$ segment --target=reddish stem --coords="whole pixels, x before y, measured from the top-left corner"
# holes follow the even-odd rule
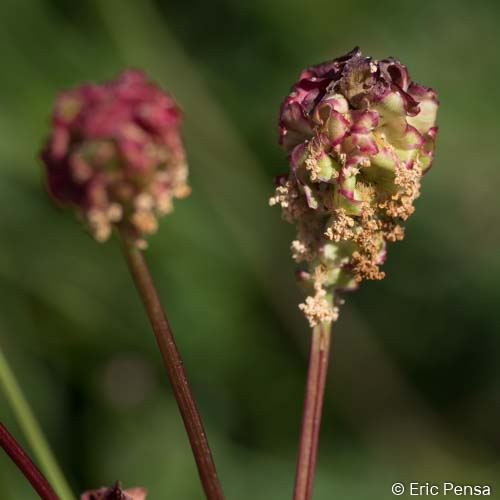
[[[304,406],[298,455],[293,500],[311,500],[316,461],[326,378],[329,358],[331,332],[329,322],[317,326],[313,329],[310,353],[309,366],[306,385]]]
[[[205,494],[208,500],[220,500],[224,498],[206,436],[201,418],[199,413],[184,370],[182,361],[176,346],[169,323],[164,312],[146,263],[141,252],[134,243],[134,235],[122,226],[119,230],[122,239],[124,251],[130,271],[137,289],[144,305],[157,341],[166,371],[186,429]]]
[[[2,423],[0,423],[0,444],[6,453],[17,466],[31,484],[42,500],[58,500],[57,496],[48,482],[14,438],[8,431]]]

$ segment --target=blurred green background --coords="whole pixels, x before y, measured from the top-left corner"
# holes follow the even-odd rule
[[[55,93],[83,80],[104,80],[127,66],[140,67],[172,93],[185,111],[184,135],[190,160],[192,196],[176,203],[175,214],[164,219],[147,255],[202,412],[227,496],[231,500],[277,500],[290,498],[307,360],[308,329],[296,306],[301,298],[295,285],[289,247],[294,228],[281,221],[279,210],[267,208],[273,176],[286,169],[286,160],[276,143],[278,105],[303,67],[342,54],[357,45],[373,57],[397,56],[408,66],[415,81],[437,88],[441,100],[437,154],[403,242],[390,246],[385,281],[367,283],[349,297],[335,328],[314,499],[390,499],[393,481],[455,481],[461,484],[490,484],[494,498],[500,498],[500,326],[498,300],[500,225],[497,87],[500,76],[500,5],[493,1],[358,2],[277,0],[160,1],[146,0],[0,0],[0,342],[22,384],[75,491],[123,480],[126,486],[145,485],[152,499],[194,500],[202,498],[188,444],[150,329],[115,240],[100,246],[90,239],[73,217],[50,206],[41,186],[41,168],[36,155],[48,131],[48,118]],[[0,499],[5,500],[35,498],[19,473],[0,452]],[[25,443],[4,398],[0,395],[0,419]]]

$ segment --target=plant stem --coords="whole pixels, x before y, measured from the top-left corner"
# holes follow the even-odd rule
[[[219,481],[202,422],[187,379],[179,353],[174,340],[173,335],[142,253],[137,249],[131,234],[125,227],[120,227],[119,232],[122,240],[123,248],[132,277],[147,312],[163,361],[178,406],[186,429],[205,494],[208,500],[223,500],[224,496]]]
[[[45,478],[14,438],[8,431],[0,421],[0,445],[21,471],[29,482],[30,482],[34,489],[43,500],[58,500],[57,496]]]
[[[293,500],[310,500],[312,496],[313,483],[318,445],[321,418],[324,396],[325,384],[329,358],[331,331],[331,323],[323,323],[313,328],[309,364],[306,387],[300,439],[296,470],[294,493]]]
[[[9,365],[0,345],[0,385],[11,408],[41,469],[53,486],[59,497],[63,500],[74,500],[74,496],[67,482],[54,457],[39,425]]]

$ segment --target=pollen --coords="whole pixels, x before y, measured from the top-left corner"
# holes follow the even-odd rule
[[[282,176],[268,204],[281,206],[283,219],[296,225],[297,235],[291,245],[292,258],[300,267],[300,282],[307,295],[300,307],[311,326],[337,319],[342,292],[355,289],[363,280],[382,280],[386,275],[381,269],[386,257],[388,244],[404,239],[404,222],[414,213],[416,200],[420,195],[422,177],[431,165],[436,134],[437,95],[433,90],[412,81],[405,66],[393,58],[378,60],[363,56],[358,48],[345,55],[328,63],[306,68],[281,106],[280,117],[280,144],[288,155],[290,168],[286,176]]]

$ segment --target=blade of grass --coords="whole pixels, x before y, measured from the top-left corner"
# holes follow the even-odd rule
[[[76,500],[62,472],[57,463],[45,437],[28,403],[16,378],[9,364],[0,344],[0,385],[23,433],[42,471],[57,493],[61,500]]]
[[[297,301],[298,296],[293,285],[293,273],[290,266],[276,266],[277,257],[269,250],[281,248],[275,243],[286,231],[277,214],[272,217],[266,200],[273,192],[273,181],[266,176],[253,154],[239,135],[237,127],[209,91],[198,68],[171,32],[166,24],[162,22],[153,2],[144,0],[140,4],[132,1],[110,0],[106,2],[94,2],[95,7],[110,35],[124,64],[143,68],[168,89],[183,109],[185,117],[183,129],[190,160],[191,176],[196,180],[219,217],[223,221],[241,254],[248,264],[257,280],[285,324],[301,339],[303,332],[302,326],[289,313],[290,305]]]

